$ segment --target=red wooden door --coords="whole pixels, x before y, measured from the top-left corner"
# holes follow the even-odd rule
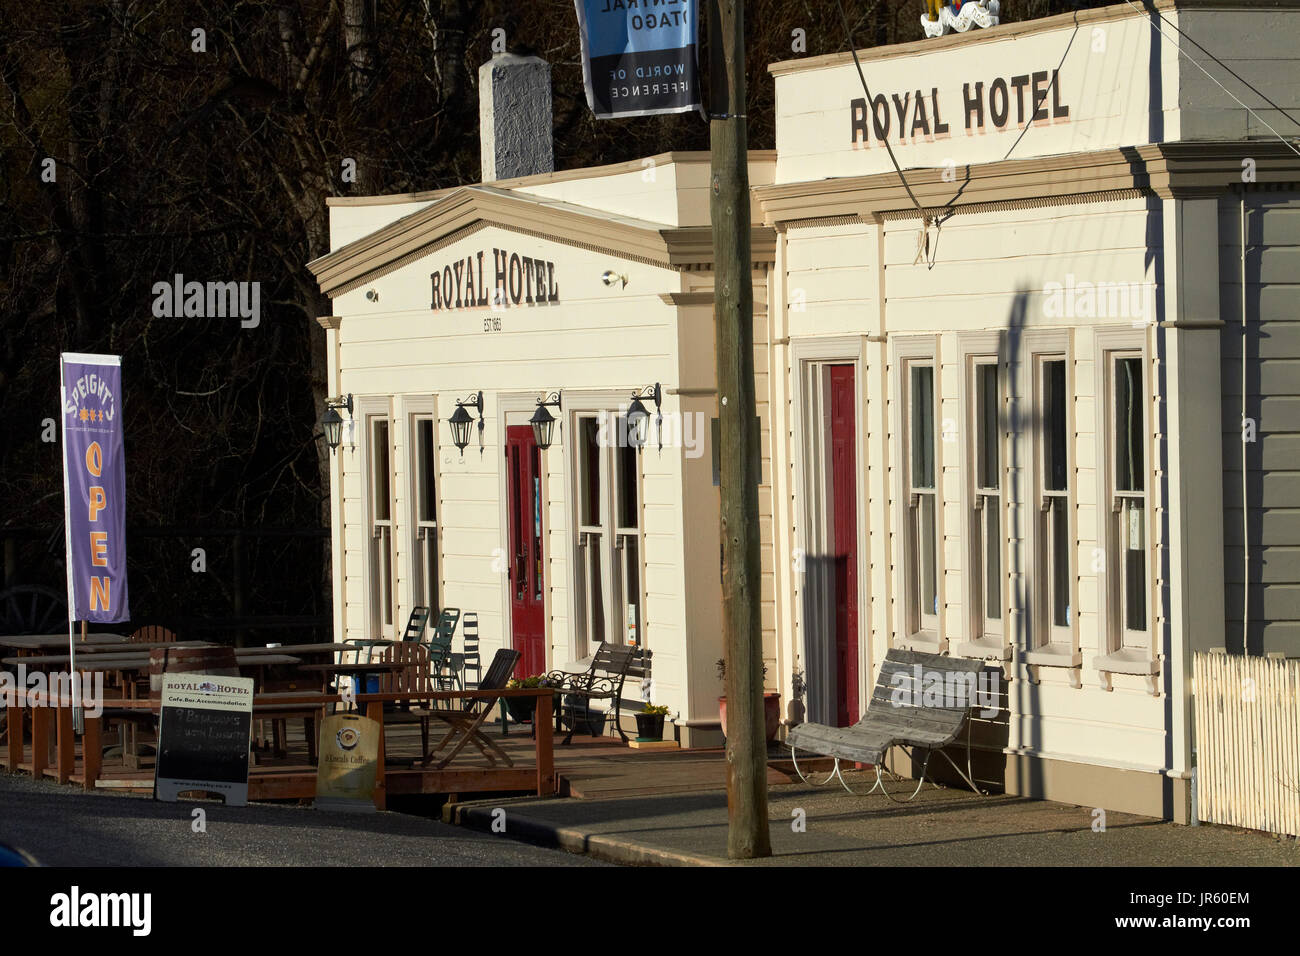
[[[539,674],[546,671],[544,601],[543,596],[544,582],[542,550],[542,508],[540,478],[540,457],[531,425],[508,426],[506,447],[510,552],[509,581],[511,599],[512,647],[522,654],[514,672],[519,678]]]
[[[859,720],[858,626],[857,617],[858,581],[856,497],[857,475],[855,448],[855,378],[853,365],[830,366],[830,434],[833,505],[833,544],[836,618],[835,625],[835,648],[838,678],[836,704],[838,726],[847,726]]]

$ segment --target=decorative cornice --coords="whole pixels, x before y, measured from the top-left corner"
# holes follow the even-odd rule
[[[927,215],[938,217],[957,212],[991,211],[1070,202],[1097,202],[1148,194],[1166,198],[1197,198],[1217,196],[1242,186],[1243,161],[1254,160],[1255,189],[1265,184],[1280,186],[1300,182],[1300,157],[1280,141],[1173,142],[996,162],[958,167],[955,183],[950,172],[936,168],[904,170],[907,180]],[[785,223],[819,221],[848,216],[877,221],[918,215],[895,172],[757,187],[754,191],[766,222],[778,228]]]
[[[713,290],[699,292],[675,292],[661,293],[659,297],[665,304],[677,307],[700,306],[712,306],[714,302],[714,295]]]
[[[330,316],[318,316],[316,320],[321,327],[326,330],[338,330],[341,326],[342,316],[328,315]]]
[[[664,304],[676,307],[694,307],[707,306],[711,308],[715,305],[715,295],[712,289],[706,291],[686,292],[671,292],[659,294],[659,298]],[[761,316],[768,314],[768,307],[765,302],[755,301],[752,306],[754,316]]]
[[[831,227],[860,224],[864,221],[856,214],[830,216],[784,221],[776,224],[777,231],[782,233],[792,230],[823,227]]]
[[[940,208],[930,207],[925,210],[927,215],[942,219],[959,214],[970,214],[1123,200],[1138,199],[1154,194],[1149,190],[1133,188],[1051,197],[1039,197],[1028,199],[981,202]],[[892,221],[918,218],[920,214],[916,207],[879,213],[875,217],[875,221]]]

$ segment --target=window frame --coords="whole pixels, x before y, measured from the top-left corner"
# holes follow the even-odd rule
[[[635,599],[637,610],[636,647],[645,647],[647,630],[645,528],[645,449],[635,451],[636,526],[620,525],[620,502],[618,484],[620,420],[626,417],[628,398],[634,388],[584,396],[580,402],[566,399],[566,411],[574,441],[570,462],[573,495],[571,509],[574,532],[572,542],[573,553],[574,637],[581,657],[594,652],[592,606],[589,596],[597,586],[600,590],[604,640],[620,644],[628,644],[626,608]],[[585,476],[583,472],[584,420],[596,421],[600,484],[597,495],[600,509],[599,524],[583,522]],[[627,544],[629,539],[634,540],[637,578],[634,594],[630,594],[626,562],[630,560]],[[594,582],[589,549],[599,547],[601,581]]]
[[[1021,532],[1026,543],[1025,562],[1024,660],[1027,664],[1080,668],[1083,660],[1079,649],[1079,605],[1077,431],[1076,359],[1071,329],[1024,332],[1021,350],[1019,393],[1030,410],[1028,416],[1019,416],[1025,441],[1022,470],[1026,472],[1022,485],[1029,493],[1019,504],[1022,515]],[[1046,443],[1041,368],[1045,362],[1058,360],[1065,362],[1066,492],[1045,490]],[[1053,625],[1050,620],[1051,579],[1045,557],[1050,544],[1050,512],[1042,508],[1046,498],[1063,500],[1067,516],[1068,604],[1071,611],[1068,626]],[[1078,674],[1071,678],[1075,686],[1079,686]]]
[[[573,454],[574,498],[573,514],[575,565],[579,572],[575,577],[575,598],[580,614],[575,620],[575,630],[580,646],[590,649],[596,639],[593,635],[593,606],[589,596],[595,587],[600,588],[602,625],[605,641],[609,636],[609,610],[613,596],[606,586],[609,576],[604,566],[607,550],[605,537],[610,495],[609,489],[610,479],[600,438],[603,412],[598,409],[571,410],[571,434],[575,437]],[[586,438],[584,423],[587,419],[596,423],[595,455],[598,471],[597,504],[599,511],[595,525],[584,521],[588,488],[584,462]],[[589,547],[597,546],[602,560],[600,582],[594,582]]]
[[[943,515],[943,442],[941,438],[943,365],[937,336],[896,337],[891,343],[891,373],[894,389],[891,417],[897,459],[894,474],[895,567],[903,596],[903,603],[894,624],[896,646],[941,653],[948,647],[944,626],[945,610],[945,573]],[[931,402],[934,486],[930,491],[934,496],[934,546],[936,606],[934,614],[926,614],[921,607],[921,574],[919,548],[920,505],[913,498],[915,486],[912,480],[912,369],[924,366],[933,369]]]
[[[407,464],[409,519],[407,523],[411,560],[410,588],[411,606],[429,606],[431,620],[436,620],[444,604],[444,580],[443,537],[439,517],[443,512],[441,499],[442,479],[439,458],[441,448],[440,421],[435,400],[417,401],[408,401],[405,409],[408,426]],[[430,421],[432,449],[433,520],[421,518],[420,507],[421,488],[420,435],[421,423]],[[425,555],[421,552],[431,547],[434,566],[432,586],[427,588],[424,579]]]
[[[1097,331],[1095,367],[1098,371],[1097,432],[1098,480],[1097,540],[1104,557],[1104,573],[1099,588],[1098,670],[1151,675],[1158,672],[1157,593],[1158,546],[1154,533],[1159,485],[1155,479],[1155,374],[1147,329],[1117,328]],[[1143,491],[1138,495],[1144,503],[1144,592],[1147,619],[1145,631],[1132,631],[1125,626],[1125,585],[1122,565],[1120,515],[1112,509],[1118,498],[1136,496],[1129,492],[1118,492],[1115,470],[1117,433],[1114,428],[1114,369],[1117,358],[1140,358],[1143,375],[1141,401],[1144,415],[1143,454]]]
[[[361,420],[364,444],[362,485],[364,497],[366,546],[363,559],[367,608],[366,621],[366,637],[370,639],[394,639],[397,618],[397,589],[395,585],[397,560],[395,534],[396,495],[394,417],[390,399],[385,398],[361,399],[357,406],[357,417]],[[376,486],[377,470],[375,432],[380,420],[387,424],[387,452],[388,517],[383,519],[376,517]],[[385,586],[380,550],[376,542],[386,537],[388,542],[387,555],[387,602],[383,601]]]
[[[963,425],[961,439],[961,507],[964,548],[962,554],[970,573],[962,573],[964,637],[956,652],[963,656],[1006,661],[1011,658],[1011,596],[1008,540],[1009,394],[1009,374],[1005,336],[1001,331],[958,334],[958,346],[961,374],[959,413]],[[978,368],[991,366],[996,369],[998,407],[996,445],[998,455],[996,488],[980,486],[979,416],[980,404]],[[979,506],[980,499],[996,496],[999,536],[998,546],[999,568],[997,585],[1002,610],[995,620],[985,614],[987,505]]]

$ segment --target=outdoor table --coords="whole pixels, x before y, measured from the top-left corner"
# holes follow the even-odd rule
[[[174,648],[214,646],[208,642],[198,641],[150,642],[128,642],[119,643],[100,643],[85,645],[77,644],[76,651],[78,655],[87,654],[99,655],[116,653],[121,654],[136,652],[146,652],[160,648]]]
[[[276,647],[248,647],[236,648],[236,654],[249,656],[286,654],[307,655],[329,653],[339,653],[357,649],[349,644],[337,643],[317,643],[315,644],[287,644]]]
[[[38,652],[48,648],[69,647],[69,636],[65,633],[50,635],[8,635],[0,636],[0,647],[6,647],[21,652]],[[79,647],[90,645],[128,643],[127,637],[119,634],[105,633],[91,633],[84,642],[77,636],[75,642]]]
[[[35,668],[70,663],[72,658],[68,654],[56,655],[9,656],[0,662],[11,667],[21,665],[31,668]],[[131,663],[142,661],[147,665],[149,654],[117,652],[82,656],[78,654],[78,669],[92,661],[99,664],[108,664],[125,661]]]
[[[407,663],[394,661],[374,661],[370,662],[340,662],[304,665],[298,669],[305,672],[322,672],[322,692],[325,694],[329,673],[342,677],[360,676],[363,680],[362,691],[364,694],[364,679],[372,674],[399,671],[409,666]]]
[[[148,669],[150,659],[147,653],[106,653],[77,657],[77,670],[98,671]],[[300,658],[285,654],[261,655],[246,655],[238,651],[235,656],[237,667],[263,667],[275,665],[300,663]],[[10,666],[21,664],[25,666],[48,666],[71,663],[70,655],[44,655],[31,657],[14,657],[4,658],[0,662]]]

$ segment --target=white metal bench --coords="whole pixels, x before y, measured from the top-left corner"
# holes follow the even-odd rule
[[[793,728],[787,738],[796,772],[802,781],[821,786],[837,778],[846,791],[854,793],[842,777],[841,760],[873,765],[877,781],[865,795],[880,789],[890,800],[896,800],[884,787],[882,762],[891,747],[900,746],[911,758],[913,750],[926,751],[915,791],[901,802],[913,800],[924,784],[931,754],[939,751],[975,792],[982,793],[971,776],[969,712],[983,663],[975,660],[891,648],[883,664],[866,713],[857,724],[844,728],[806,722]],[[834,768],[824,781],[809,780],[797,765],[797,750],[834,758]],[[967,763],[965,772],[941,749],[954,741],[965,723]],[[926,703],[928,693],[935,697],[935,680],[942,680],[945,692],[939,705]],[[956,700],[950,689],[962,688],[962,697]]]

